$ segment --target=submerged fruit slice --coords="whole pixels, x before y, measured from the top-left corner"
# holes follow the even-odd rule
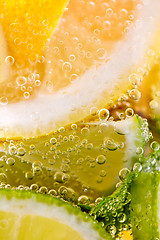
[[[1,0],[0,5],[0,12],[1,16],[0,20],[6,39],[8,47],[8,51],[15,61],[12,63],[19,68],[24,68],[33,65],[38,58],[39,62],[41,57],[42,59],[43,51],[48,39],[51,35],[57,24],[59,19],[63,12],[69,0],[58,0],[60,1],[52,0],[29,0],[25,1],[17,0]],[[15,9],[15,11],[12,10]]]
[[[49,39],[58,23],[58,21],[62,14],[69,0],[30,0],[26,1],[16,0],[2,0],[0,3],[0,23],[2,27],[3,32],[2,33],[5,37],[5,45],[7,45],[6,61],[3,65],[3,70],[2,74],[6,81],[0,81],[0,98],[5,97],[6,101],[1,105],[6,105],[7,103],[16,102],[23,99],[27,99],[36,92],[41,83],[41,78],[43,77],[44,67],[43,61],[45,61],[44,52],[47,46]],[[5,69],[7,66],[10,67],[10,73],[6,78]]]
[[[145,78],[144,82],[143,82],[140,90],[142,95],[141,100],[136,104],[132,106],[135,111],[136,112],[142,116],[147,118],[149,120],[150,126],[156,138],[159,139],[159,136],[158,136],[160,129],[160,63],[159,58],[155,60],[155,64],[154,64]]]
[[[3,240],[25,240],[29,239],[34,240],[54,240],[64,240],[68,239],[81,240],[97,240],[112,239],[106,232],[99,224],[95,222],[87,215],[83,213],[77,208],[70,205],[58,199],[51,197],[24,191],[0,190],[0,239]]]
[[[9,65],[4,62],[8,60],[9,60],[10,56],[7,56],[8,53],[7,48],[6,42],[5,40],[3,31],[1,25],[0,26],[0,83],[5,81],[7,78],[9,74],[10,68],[10,66]]]
[[[133,238],[138,240],[149,239],[159,239],[160,235],[160,201],[160,175],[158,171],[153,171],[155,172],[149,172],[141,173],[137,180],[134,182],[131,191],[132,194],[131,209],[132,210],[131,215],[133,230]]]
[[[32,95],[32,90],[23,90],[28,87],[36,88],[35,84],[37,76],[33,71],[33,76],[26,75],[27,82],[20,89],[24,94],[24,98],[22,97],[15,102],[11,101],[5,107],[0,107],[2,137],[25,137],[38,136],[49,133],[61,126],[76,122],[88,116],[94,107],[101,108],[111,103],[111,100],[117,99],[121,93],[132,87],[133,79],[136,76],[135,82],[140,82],[144,74],[137,70],[140,66],[145,69],[147,64],[152,61],[149,56],[146,56],[146,52],[154,42],[157,35],[157,31],[159,23],[159,14],[160,4],[159,0],[152,1],[130,0],[110,1],[109,3],[104,0],[96,0],[92,2],[89,0],[79,2],[79,0],[71,0],[57,28],[49,42],[45,55],[45,76],[38,74],[38,84],[42,83],[40,88]],[[33,77],[33,83],[31,87],[30,82]],[[5,91],[6,96],[7,98],[7,91]],[[10,92],[14,93],[14,89]]]
[[[50,189],[54,188],[60,195],[66,199],[70,199],[77,200],[78,197],[82,195],[87,195],[92,202],[97,197],[111,193],[116,183],[119,179],[119,171],[123,168],[131,168],[133,163],[138,157],[136,153],[137,147],[143,155],[143,148],[144,144],[148,139],[148,128],[145,121],[136,115],[125,120],[115,122],[113,121],[107,121],[83,123],[80,125],[73,124],[67,128],[61,128],[56,132],[50,135],[35,139],[22,140],[18,141],[8,140],[2,144],[1,155],[1,166],[0,171],[2,175],[1,181],[12,186],[25,185],[30,186],[34,183],[38,184],[38,187],[44,186]],[[72,189],[68,189],[68,187],[72,187]]]

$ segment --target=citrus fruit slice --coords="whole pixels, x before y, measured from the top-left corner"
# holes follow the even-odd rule
[[[7,57],[8,51],[7,52],[7,47],[3,31],[1,25],[0,27],[0,83],[6,80],[9,74],[10,69],[9,65],[5,63],[5,61]],[[9,59],[9,56],[8,57]]]
[[[144,72],[138,71],[139,67],[146,69],[146,64],[151,62],[150,57],[145,54],[155,41],[157,36],[160,4],[159,0],[152,1],[130,0],[110,1],[98,0],[92,1],[87,0],[79,2],[79,1],[71,0],[56,29],[45,48],[44,54],[45,58],[39,69],[28,74],[20,75],[21,78],[17,80],[21,85],[12,84],[12,91],[1,88],[3,93],[8,100],[7,92],[10,92],[12,96],[5,107],[0,106],[1,123],[2,133],[2,137],[25,137],[38,136],[49,133],[61,126],[76,122],[90,115],[94,107],[101,108],[111,103],[129,88],[133,87],[132,83],[138,82],[142,79]],[[134,90],[129,94],[137,99],[141,95]],[[43,40],[42,36],[38,36],[37,41]],[[15,89],[19,89],[19,93],[14,95]],[[27,10],[23,9],[22,13],[27,15]],[[26,26],[24,23],[24,18],[21,18],[22,25]],[[27,5],[20,4],[22,8]],[[40,14],[45,9],[40,9]],[[17,31],[20,30],[18,25]],[[17,4],[17,12],[19,9]],[[35,16],[34,22],[37,20]],[[7,42],[9,37],[7,36]]]
[[[95,240],[112,239],[107,233],[98,223],[93,221],[88,215],[83,213],[79,209],[68,204],[58,199],[40,194],[37,194],[25,191],[0,190],[0,233],[0,238],[3,240],[10,240],[17,239],[15,240],[28,239],[39,239],[43,240],[47,239],[62,240],[68,239],[83,240],[88,240],[90,239]]]
[[[27,67],[28,65],[32,65],[37,58],[39,61],[43,54],[43,49],[48,39],[51,35],[57,24],[59,19],[63,12],[69,0],[61,0],[57,2],[56,0],[44,0],[32,1],[30,0],[26,1],[14,0],[8,1],[2,0],[0,4],[0,11],[1,17],[0,21],[3,29],[8,47],[8,51],[14,59],[12,63],[21,68]]]
[[[133,164],[138,157],[136,153],[143,154],[143,149],[145,142],[149,139],[147,122],[136,115],[125,120],[115,122],[113,121],[83,123],[80,125],[73,124],[67,128],[61,128],[56,132],[50,135],[34,139],[14,140],[8,140],[2,144],[0,167],[0,181],[6,184],[17,187],[21,185],[30,187],[32,184],[36,184],[40,187],[45,186],[49,190],[53,188],[64,198],[70,200],[77,200],[80,196],[87,195],[92,202],[97,197],[111,193],[116,183],[119,179],[119,171],[123,168],[131,168]]]
[[[58,23],[58,21],[62,14],[69,0],[61,0],[57,2],[56,0],[31,0],[27,1],[15,0],[8,1],[2,0],[0,3],[0,16],[1,14],[0,23],[2,28],[2,32],[1,36],[4,35],[6,40],[4,42],[7,47],[7,51],[6,55],[5,64],[3,64],[3,70],[1,74],[4,76],[6,81],[0,81],[0,98],[3,97],[2,105],[6,105],[8,101],[9,102],[16,102],[23,98],[25,99],[29,97],[31,93],[36,91],[36,89],[40,84],[40,78],[42,78],[43,72],[43,63],[45,58],[44,55],[44,50],[50,37]],[[6,78],[5,69],[6,67],[10,67],[10,73]],[[34,75],[36,83],[35,88],[33,87],[34,79]],[[4,50],[0,52],[4,53]]]
[[[155,63],[150,70],[140,88],[141,96],[141,100],[137,103],[133,104],[132,102],[132,107],[137,113],[146,118],[149,120],[150,126],[155,136],[158,140],[158,136],[160,128],[160,78],[159,80],[160,72],[160,66],[159,57],[155,62]]]

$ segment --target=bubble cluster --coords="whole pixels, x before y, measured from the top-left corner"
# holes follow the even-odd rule
[[[105,191],[109,193],[113,188],[119,172],[122,168],[124,164],[124,152],[126,148],[125,141],[125,135],[117,131],[114,125],[108,119],[109,112],[105,109],[100,119],[105,119],[105,121],[99,119],[99,115],[93,115],[98,118],[96,122],[82,122],[65,127],[61,127],[56,131],[49,135],[43,136],[40,141],[36,138],[30,139],[12,140],[8,139],[3,145],[5,153],[0,156],[0,172],[6,170],[6,184],[10,184],[13,187],[23,186],[28,188],[33,191],[38,191],[42,193],[60,196],[68,200],[82,202],[85,195],[92,202],[97,198]],[[126,175],[122,173],[121,175]]]

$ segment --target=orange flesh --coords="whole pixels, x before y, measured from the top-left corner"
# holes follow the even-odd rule
[[[124,37],[127,30],[136,18],[137,9],[142,0],[119,0],[118,2],[101,0],[95,0],[91,2],[90,0],[81,1],[77,0],[70,0],[70,1],[56,30],[52,35],[52,33],[57,23],[59,16],[62,12],[64,6],[67,1],[61,1],[43,0],[44,1],[36,0],[23,1],[17,0],[4,0],[0,2],[0,12],[1,16],[0,21],[4,30],[7,42],[9,56],[14,58],[14,64],[11,57],[8,64],[12,65],[12,70],[10,77],[7,82],[0,82],[0,97],[6,97],[9,103],[35,97],[39,91],[45,91],[51,93],[67,86],[78,79],[86,70],[103,63],[109,59],[109,56],[118,41]],[[55,9],[61,5],[61,9],[57,16]],[[43,82],[44,72],[48,75]],[[20,80],[16,78],[22,77]]]
[[[132,234],[131,231],[125,231],[120,234],[118,239],[116,240],[133,240],[133,238],[131,234]]]
[[[46,47],[48,41],[51,35],[57,24],[59,19],[63,12],[69,0],[2,0],[0,3],[0,25],[2,26],[5,36],[7,45],[8,53],[8,57],[4,60],[7,64],[11,66],[12,70],[10,74],[9,78],[7,82],[0,82],[0,98],[4,96],[13,101],[16,101],[25,97],[32,94],[33,89],[38,87],[40,84],[41,78],[43,74],[43,63],[45,60],[44,55],[44,51]],[[38,80],[37,84],[34,83]]]

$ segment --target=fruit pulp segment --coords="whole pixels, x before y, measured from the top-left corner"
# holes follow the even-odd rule
[[[46,239],[49,240],[64,240],[69,239],[81,240],[85,239],[81,237],[79,233],[64,224],[52,219],[49,219],[41,216],[27,215],[21,216],[15,213],[7,212],[0,211],[0,239],[3,240],[9,240],[13,239],[20,240],[29,240],[27,239],[34,240]]]
[[[44,186],[49,190],[53,188],[66,200],[75,200],[82,195],[88,195],[91,201],[95,200],[97,197],[111,193],[119,179],[119,172],[122,168],[131,167],[137,156],[135,154],[137,146],[141,145],[143,147],[144,140],[141,134],[142,121],[137,116],[117,123],[115,125],[111,122],[101,124],[97,122],[79,125],[74,124],[67,128],[61,128],[56,132],[51,135],[45,136],[38,138],[21,141],[3,142],[3,149],[4,153],[1,154],[1,166],[0,173],[1,181],[14,187],[22,185],[30,187],[33,183],[40,187]],[[130,135],[130,131],[134,131],[131,137]]]

